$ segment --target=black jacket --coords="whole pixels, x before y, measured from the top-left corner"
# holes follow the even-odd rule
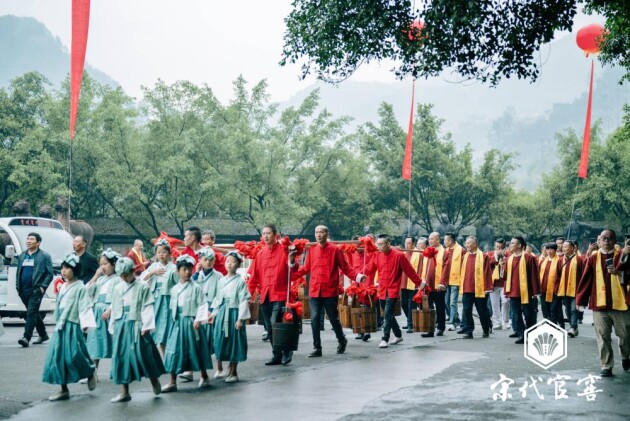
[[[79,277],[83,282],[85,284],[89,282],[92,278],[99,267],[99,263],[96,257],[86,251],[80,256],[80,264],[81,272]]]
[[[47,289],[54,276],[52,261],[50,255],[39,248],[38,250],[34,255],[33,277],[32,280],[33,291],[35,291],[39,288]],[[27,250],[18,256],[18,263],[16,281],[16,287],[18,294],[21,293],[21,275],[23,263],[27,254]]]

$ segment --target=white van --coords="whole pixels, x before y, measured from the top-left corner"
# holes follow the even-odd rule
[[[17,293],[16,287],[17,265],[17,256],[26,250],[25,239],[30,232],[37,232],[42,238],[40,248],[50,254],[56,277],[59,273],[61,262],[65,255],[73,251],[72,243],[73,238],[57,220],[29,216],[27,217],[18,217],[0,218],[0,278],[0,317],[19,317],[24,318],[26,314],[26,309]],[[44,296],[40,308],[43,315],[54,311],[56,297],[52,281]]]

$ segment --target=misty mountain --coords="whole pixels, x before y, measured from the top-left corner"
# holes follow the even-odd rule
[[[532,190],[540,181],[542,172],[549,169],[555,161],[555,134],[570,128],[581,134],[584,126],[590,69],[590,61],[576,45],[574,35],[570,34],[543,47],[541,54],[542,67],[539,79],[533,83],[523,80],[505,79],[496,89],[477,82],[450,83],[448,76],[431,80],[421,80],[416,83],[416,103],[434,103],[434,113],[444,120],[443,130],[452,133],[454,141],[461,147],[468,143],[472,144],[477,162],[488,148],[496,148],[517,154],[516,161],[519,167],[513,176],[516,185]],[[349,80],[335,86],[319,82],[299,92],[282,106],[296,106],[314,89],[320,89],[321,105],[337,116],[346,115],[354,117],[353,128],[368,121],[378,122],[377,110],[381,102],[391,103],[403,128],[408,124],[412,84],[411,79],[395,83],[360,82]],[[621,124],[623,104],[630,102],[630,84],[618,85],[623,73],[622,69],[604,68],[595,60],[595,74],[592,122],[599,120],[606,135]]]
[[[30,71],[37,71],[41,73],[56,87],[68,77],[70,69],[70,53],[58,37],[54,37],[42,23],[33,18],[5,15],[0,17],[0,57],[2,57],[2,64],[0,68],[0,87],[7,87],[12,79]],[[85,70],[100,83],[115,87],[120,85],[106,74],[86,63]]]

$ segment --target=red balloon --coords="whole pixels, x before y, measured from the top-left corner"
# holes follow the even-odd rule
[[[424,22],[423,22],[419,20],[414,20],[411,24],[409,29],[407,33],[410,41],[419,40],[422,38],[422,31],[425,27]]]
[[[576,40],[578,47],[584,51],[586,55],[593,54],[600,52],[600,48],[601,38],[604,34],[604,30],[603,26],[597,23],[595,23],[586,26],[580,29],[577,33]]]

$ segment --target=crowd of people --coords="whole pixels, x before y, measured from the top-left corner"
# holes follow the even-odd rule
[[[245,326],[250,316],[250,302],[257,299],[272,352],[266,366],[291,364],[294,350],[275,344],[273,324],[281,322],[288,308],[291,280],[308,275],[308,290],[313,347],[309,359],[323,356],[321,334],[325,312],[338,342],[336,353],[343,354],[349,344],[339,319],[338,301],[345,279],[375,288],[378,311],[377,331],[382,331],[379,349],[403,342],[403,331],[413,333],[412,312],[417,305],[413,298],[419,290],[427,293],[429,307],[435,311],[435,323],[421,337],[444,336],[447,331],[473,340],[477,316],[485,339],[494,331],[511,329],[516,343],[523,344],[525,331],[536,324],[540,308],[543,317],[563,327],[568,323],[568,336],[577,337],[584,307],[592,308],[602,376],[611,376],[613,367],[612,330],[618,338],[623,370],[630,371],[630,287],[626,278],[630,271],[630,242],[618,247],[615,231],[605,229],[584,254],[573,241],[561,238],[543,245],[540,257],[531,252],[522,236],[513,236],[509,242],[498,238],[491,251],[481,251],[476,236],[468,236],[463,246],[457,243],[455,234],[433,232],[425,238],[406,237],[403,247],[394,247],[388,234],[377,235],[373,251],[361,246],[348,253],[329,239],[329,229],[322,224],[315,228],[315,241],[299,259],[297,249],[283,245],[276,225],[266,223],[261,230],[261,248],[242,277],[237,270],[245,259],[235,249],[224,254],[214,246],[215,233],[190,226],[185,232],[184,247],[173,260],[172,245],[162,238],[155,243],[155,256],[148,260],[143,252],[143,243],[138,239],[125,257],[108,248],[97,258],[86,251],[86,241],[78,235],[74,240],[74,252],[65,256],[61,266],[62,283],[57,298],[54,333],[49,345],[42,380],[62,387],[49,400],[68,400],[68,384],[82,382],[91,390],[97,385],[99,361],[111,358],[110,379],[122,389],[112,402],[130,401],[129,383],[148,377],[156,394],[178,391],[178,379],[192,381],[194,372],[200,373],[199,388],[209,387],[209,375],[229,383],[238,382],[238,364],[247,360],[248,340]],[[38,335],[35,345],[50,340],[36,305],[54,277],[49,255],[39,248],[41,237],[35,232],[26,237],[27,250],[18,258],[17,289],[27,309],[25,332],[19,343],[27,348],[36,328]],[[406,324],[400,327],[394,313],[397,303],[403,310]],[[371,334],[361,333],[355,338],[369,342]],[[169,382],[160,385],[160,375],[169,374]]]

